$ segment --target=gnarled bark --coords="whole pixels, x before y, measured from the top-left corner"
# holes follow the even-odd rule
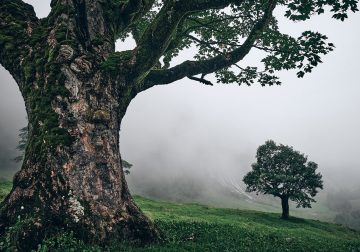
[[[284,219],[288,219],[289,217],[289,200],[288,196],[281,196],[282,213],[282,218]]]
[[[73,49],[69,46],[61,46],[57,57],[59,79],[38,88],[27,95],[26,104],[29,117],[29,143],[26,150],[25,159],[21,171],[16,174],[12,191],[2,204],[0,228],[2,233],[8,227],[17,223],[18,229],[12,235],[13,244],[20,250],[26,251],[34,247],[44,238],[62,231],[72,231],[80,238],[88,242],[107,242],[111,240],[134,240],[142,242],[152,241],[157,238],[157,232],[152,224],[140,211],[129,194],[121,164],[118,133],[121,119],[120,112],[125,110],[130,100],[121,92],[126,89],[118,89],[84,55],[71,60]],[[62,91],[53,96],[51,85],[55,86]],[[39,115],[39,106],[44,106],[40,109],[47,112],[43,116]],[[45,72],[43,76],[51,76],[55,73]],[[124,101],[124,103],[118,103],[119,96]],[[34,76],[34,84],[39,80]],[[58,63],[63,60],[69,63]]]
[[[26,34],[26,29],[32,29],[28,33],[29,39],[21,42],[21,36],[12,36],[22,47],[23,51],[15,59],[15,63],[8,64],[16,51],[6,44],[0,44],[7,50],[0,53],[1,61],[14,76],[22,91],[29,120],[29,139],[22,168],[15,176],[12,191],[1,204],[0,213],[0,235],[4,235],[8,231],[13,248],[22,251],[28,251],[38,245],[43,239],[64,231],[72,231],[79,238],[90,243],[104,243],[123,240],[144,243],[158,239],[158,233],[151,221],[137,207],[130,194],[124,177],[119,150],[119,133],[121,120],[131,99],[135,94],[131,80],[126,78],[127,72],[126,68],[118,69],[116,78],[102,69],[102,63],[114,49],[113,34],[106,24],[105,11],[98,1],[85,1],[81,0],[67,1],[52,1],[53,9],[48,18],[41,21],[34,20],[35,24],[29,23],[29,28],[22,25],[19,32]],[[5,1],[1,8],[11,9],[22,1]],[[12,22],[19,16],[1,13]],[[28,22],[25,16],[21,24]],[[5,33],[5,29],[0,29],[0,34]],[[0,28],[4,28],[8,24],[1,24]]]

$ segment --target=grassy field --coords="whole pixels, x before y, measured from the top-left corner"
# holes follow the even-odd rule
[[[0,179],[0,200],[2,201],[6,196],[8,194],[12,187],[12,182],[2,179]]]
[[[129,245],[116,243],[110,247],[102,249],[85,245],[71,238],[71,235],[64,235],[45,242],[39,251],[360,251],[360,233],[337,225],[318,221],[295,218],[285,221],[280,219],[278,213],[267,213],[258,211],[214,208],[198,204],[178,204],[147,199],[139,196],[134,198],[141,208],[156,224],[164,234],[164,240],[160,243],[143,247],[136,247]],[[11,183],[2,182],[0,186],[1,198],[10,189]]]

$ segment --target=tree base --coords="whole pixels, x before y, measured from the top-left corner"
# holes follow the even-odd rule
[[[157,242],[161,239],[160,233],[156,228],[153,223],[146,218],[147,217],[138,219],[133,217],[130,219],[118,224],[117,229],[112,233],[108,235],[105,239],[101,239],[101,237],[86,230],[86,227],[80,225],[76,226],[68,227],[58,225],[57,227],[55,223],[44,223],[47,221],[36,218],[19,219],[16,223],[5,227],[4,232],[1,233],[1,240],[4,241],[4,245],[11,251],[30,251],[37,248],[44,240],[66,233],[71,233],[76,240],[80,240],[87,244],[103,246],[111,244],[115,242],[121,242],[132,243],[138,245],[144,245]]]
[[[78,219],[74,219],[73,213],[63,206],[56,203],[60,202],[55,199],[51,201],[44,201],[47,203],[40,206],[37,202],[41,202],[33,197],[33,204],[26,204],[30,199],[17,194],[19,190],[14,189],[1,204],[0,209],[0,237],[12,251],[30,251],[37,248],[44,240],[65,233],[72,233],[74,238],[82,241],[87,244],[104,246],[116,242],[134,243],[138,245],[143,245],[159,241],[161,238],[160,233],[150,219],[143,214],[133,201],[129,195],[123,198],[123,206],[118,208],[120,210],[111,218],[107,215],[100,216],[98,213],[88,212],[82,217]],[[81,205],[85,205],[83,201]]]

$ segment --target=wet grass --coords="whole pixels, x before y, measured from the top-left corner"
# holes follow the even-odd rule
[[[125,248],[121,251],[360,251],[360,233],[338,225],[312,220],[293,218],[286,220],[280,219],[280,215],[276,213],[267,213],[256,211],[214,208],[196,204],[176,204],[151,200],[136,196],[136,201],[147,215],[151,217],[164,233],[166,238],[164,243],[141,248]]]
[[[148,245],[144,247],[137,247],[133,245],[117,243],[110,247],[106,248],[91,247],[75,241],[69,236],[59,238],[61,242],[47,241],[38,251],[360,251],[360,233],[338,225],[318,221],[291,217],[289,220],[282,220],[279,213],[267,213],[258,211],[231,209],[216,208],[198,204],[179,204],[147,199],[136,195],[135,200],[142,210],[153,220],[164,235],[164,240],[157,244]],[[4,197],[5,193],[11,189],[11,183],[0,183],[0,197]]]
[[[12,182],[0,178],[0,201],[2,201],[7,195],[10,191],[12,187]]]

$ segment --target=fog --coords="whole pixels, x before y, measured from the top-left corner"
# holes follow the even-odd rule
[[[264,88],[255,84],[251,87],[221,84],[210,87],[185,79],[169,85],[156,87],[139,94],[132,102],[123,121],[120,134],[122,157],[134,165],[128,178],[128,182],[133,193],[173,200],[194,200],[227,206],[231,206],[231,198],[238,207],[255,207],[247,204],[253,200],[241,193],[242,187],[241,181],[244,174],[250,170],[251,163],[255,161],[256,148],[269,139],[291,146],[307,155],[309,159],[318,163],[325,182],[325,190],[318,199],[327,198],[329,193],[342,195],[359,189],[360,161],[360,119],[359,115],[360,101],[359,68],[360,45],[360,15],[352,15],[344,22],[330,20],[328,16],[315,17],[309,22],[292,23],[280,18],[281,30],[297,36],[304,30],[315,30],[327,35],[336,46],[335,51],[323,58],[324,63],[302,79],[297,79],[295,72],[280,72],[282,86]],[[26,118],[23,101],[15,83],[7,72],[1,67],[0,72],[1,91],[0,96],[0,162],[1,176],[9,176],[20,166],[8,160],[17,155],[15,150],[18,130],[26,124]],[[33,4],[39,17],[47,16],[49,1],[25,1]],[[257,64],[260,55],[252,52],[243,64]],[[132,46],[132,42],[118,43],[117,48],[123,50]],[[190,57],[193,48],[182,54],[177,61]]]

